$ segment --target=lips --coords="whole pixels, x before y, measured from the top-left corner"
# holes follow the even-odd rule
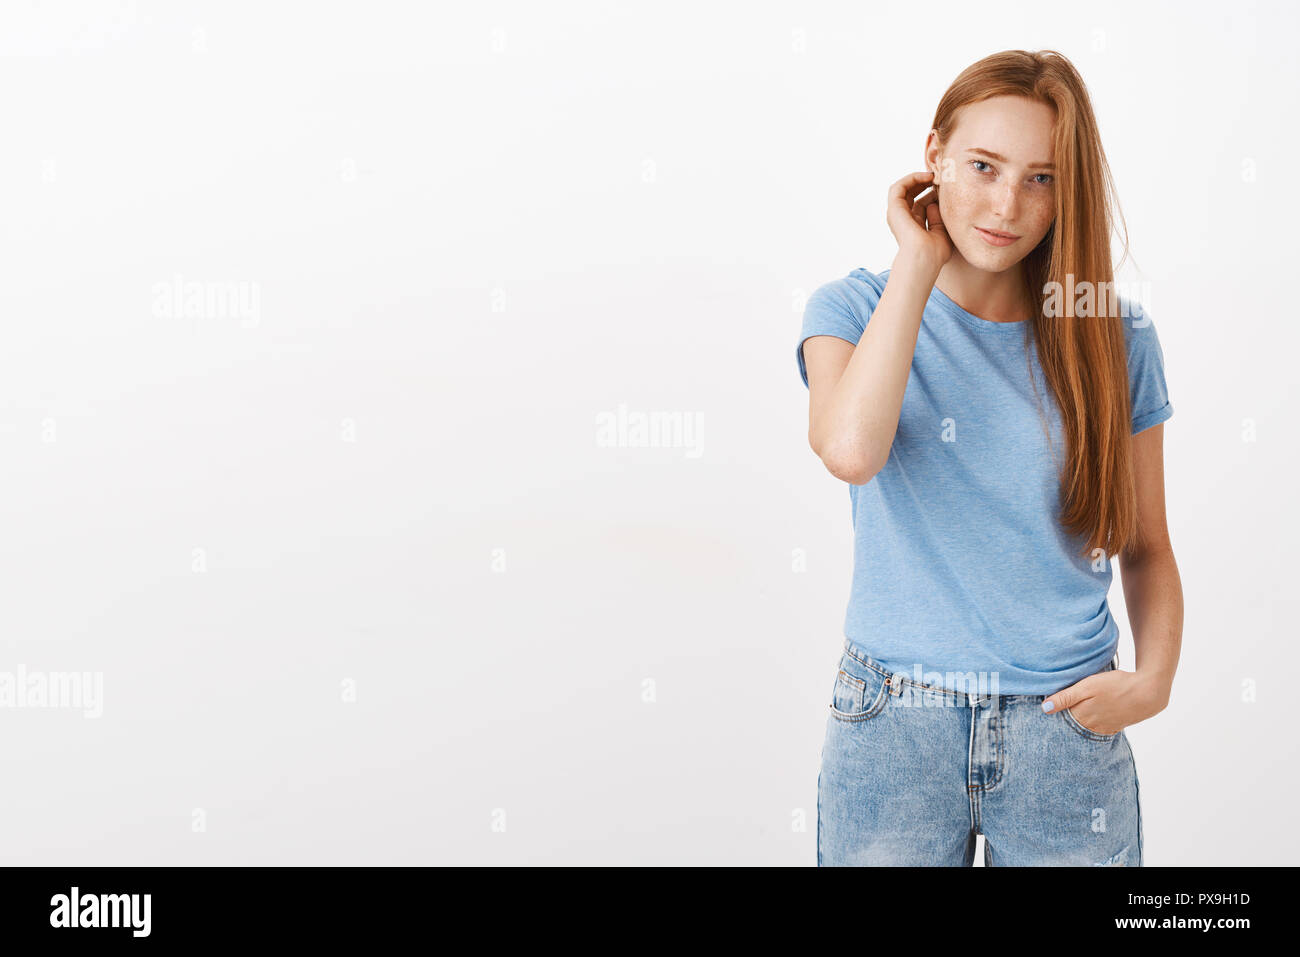
[[[1009,246],[1017,242],[1020,237],[1008,234],[988,230],[978,227],[974,227],[986,243],[995,247],[1004,247]]]

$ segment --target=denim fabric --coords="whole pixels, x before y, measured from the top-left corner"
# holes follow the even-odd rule
[[[957,682],[964,692],[919,682],[914,675],[890,672],[851,640],[846,640],[833,687],[818,779],[817,865],[972,866],[978,833],[985,835],[985,866],[1142,866],[1142,835],[1137,776],[1133,752],[1123,731],[1103,736],[1081,725],[1067,708],[1055,714],[1042,712],[1043,695],[991,694],[982,681]],[[1114,658],[1104,671],[1118,667]]]

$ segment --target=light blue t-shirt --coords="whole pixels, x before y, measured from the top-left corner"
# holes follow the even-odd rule
[[[1104,668],[1116,652],[1119,632],[1106,598],[1112,581],[1111,558],[1079,555],[1085,539],[1065,532],[1057,520],[1061,498],[1057,465],[1063,455],[1062,421],[1033,347],[1030,322],[996,323],[966,312],[935,286],[925,307],[895,438],[884,468],[864,485],[849,485],[855,541],[852,587],[844,628],[846,636],[892,671],[915,677],[918,664],[925,682],[968,691],[971,671],[999,694],[1049,695]],[[888,270],[878,275],[861,268],[817,288],[807,302],[796,352],[801,378],[808,385],[802,345],[809,336],[832,335],[856,345],[885,287]],[[1162,352],[1153,322],[1135,302],[1122,298],[1134,435],[1171,417]],[[1030,376],[1031,363],[1040,401],[1036,403]],[[1052,436],[1049,450],[1043,419]]]

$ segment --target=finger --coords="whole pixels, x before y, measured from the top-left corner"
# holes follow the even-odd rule
[[[916,199],[912,205],[911,212],[914,219],[920,226],[926,227],[927,223],[928,210],[933,207],[937,207],[938,197],[936,192],[929,192]]]
[[[1088,696],[1081,691],[1077,683],[1044,698],[1042,706],[1044,712],[1052,713],[1061,711],[1074,706]]]
[[[936,201],[926,207],[927,226],[931,231],[938,230],[944,230],[946,233],[946,228],[942,221],[940,207],[936,196]]]
[[[929,184],[933,179],[934,173],[928,171],[915,171],[910,173],[896,181],[891,185],[891,191],[896,190],[902,192],[917,185],[922,182]]]
[[[1094,695],[1079,689],[1077,685],[1072,686],[1045,698],[1043,704],[1043,711],[1052,713],[1078,707],[1081,703],[1094,697]]]
[[[1090,674],[1069,686],[1044,699],[1043,706],[1044,711],[1057,711],[1076,706],[1083,701],[1105,693],[1110,679],[1107,672]],[[1054,707],[1048,707],[1049,701]]]
[[[914,213],[923,218],[928,204],[937,202],[938,196],[937,191],[929,190],[913,200],[911,208]]]
[[[904,198],[908,203],[913,202],[916,198],[934,185],[934,178],[932,172],[914,173],[905,180],[907,184],[904,193]]]
[[[899,180],[890,187],[889,197],[891,201],[901,201],[910,205],[917,195],[932,185],[933,173],[927,171],[910,174]]]

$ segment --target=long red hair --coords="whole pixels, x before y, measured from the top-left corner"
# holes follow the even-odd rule
[[[1084,281],[1097,291],[1114,290],[1110,243],[1114,214],[1123,220],[1085,83],[1068,59],[1056,52],[1012,50],[993,54],[969,66],[956,78],[940,100],[932,125],[942,143],[947,143],[961,107],[996,96],[1017,94],[1054,107],[1055,220],[1042,242],[1020,263],[1028,297],[1035,305],[1032,334],[1044,376],[1061,412],[1065,455],[1061,467],[1061,525],[1086,539],[1080,555],[1102,553],[1108,557],[1139,543],[1132,458],[1130,397],[1124,332],[1115,295],[1101,296],[1101,309],[1090,315],[1076,315],[1075,302],[1066,296],[1062,315],[1048,316],[1042,307],[1050,289],[1084,288]]]

